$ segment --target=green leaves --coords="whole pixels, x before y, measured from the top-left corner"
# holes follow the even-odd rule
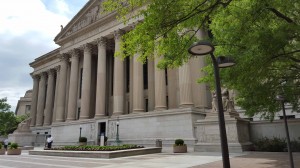
[[[134,29],[123,36],[122,51],[116,56],[131,57],[138,52],[140,55],[139,60],[144,63],[148,59],[152,59],[158,57],[162,57],[158,65],[159,68],[173,67],[177,67],[188,61],[190,57],[187,50],[193,42],[199,41],[195,33],[201,28],[211,31],[210,37],[216,48],[215,56],[223,55],[233,57],[237,63],[235,67],[220,70],[222,86],[237,90],[239,93],[237,101],[240,106],[245,109],[250,116],[259,113],[271,119],[275,112],[280,109],[279,103],[275,101],[275,96],[283,91],[288,101],[292,104],[294,111],[300,111],[299,107],[300,91],[299,87],[300,83],[300,38],[300,2],[295,0],[289,0],[285,1],[277,0],[214,0],[210,1],[206,0],[153,0],[149,1],[141,0],[128,0],[125,6],[125,0],[107,0],[103,6],[107,12],[116,11],[119,16],[118,18],[126,23],[133,17],[140,20]],[[209,75],[198,81],[213,84],[214,77],[213,70],[209,61],[208,67],[203,69]],[[281,83],[283,79],[288,81],[289,87],[282,88]]]

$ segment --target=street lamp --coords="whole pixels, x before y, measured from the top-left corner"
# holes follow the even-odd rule
[[[198,55],[200,56],[210,54],[212,61],[214,69],[215,83],[218,108],[219,129],[220,130],[221,148],[222,153],[223,167],[226,168],[230,168],[230,164],[228,147],[226,131],[224,115],[224,111],[222,101],[221,89],[220,82],[219,72],[219,68],[224,68],[229,67],[235,65],[235,64],[232,59],[231,59],[227,57],[221,56],[216,59],[213,53],[215,49],[213,45],[209,42],[205,41],[199,41],[201,42],[194,43],[188,50],[189,53],[193,55]]]
[[[82,138],[81,137],[82,126],[80,124],[80,136],[78,137]]]
[[[116,125],[117,127],[116,140],[117,145],[119,146],[120,141],[119,138],[119,121],[117,119]]]
[[[287,121],[285,109],[285,97],[281,95],[277,95],[276,98],[276,100],[280,101],[282,106],[283,116],[285,127],[286,132],[287,144],[289,155],[290,163],[290,167],[293,168],[294,168],[293,156],[292,153],[291,149],[290,140],[289,131]]]

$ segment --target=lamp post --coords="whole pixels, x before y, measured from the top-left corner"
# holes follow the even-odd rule
[[[80,136],[78,137],[82,138],[81,137],[82,126],[80,124]]]
[[[216,59],[216,58],[213,53],[215,48],[214,47],[210,42],[204,41],[199,41],[201,42],[194,43],[188,50],[189,53],[193,55],[205,55],[210,54],[212,61],[214,69],[215,83],[217,100],[218,108],[218,113],[219,125],[221,144],[222,158],[223,164],[223,168],[230,168],[230,164],[228,147],[226,131],[224,115],[224,111],[222,101],[221,89],[219,73],[219,68],[224,68],[232,66],[235,64],[232,59],[231,59],[227,57],[221,56]]]
[[[295,168],[294,167],[293,157],[291,149],[290,140],[289,131],[287,121],[285,109],[285,100],[284,96],[280,95],[277,95],[276,98],[276,100],[280,101],[282,106],[283,116],[285,128],[286,132],[287,144],[289,154],[290,166],[291,168]]]
[[[117,145],[119,146],[120,141],[119,138],[119,121],[117,119],[116,125],[117,127],[116,140]]]

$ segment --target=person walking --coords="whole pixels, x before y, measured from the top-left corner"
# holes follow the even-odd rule
[[[53,138],[50,134],[47,139],[47,148],[50,148],[48,149],[52,148]]]
[[[4,142],[4,146],[5,150],[7,150],[9,142],[8,139],[5,139]]]

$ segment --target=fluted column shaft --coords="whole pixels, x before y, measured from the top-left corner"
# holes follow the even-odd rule
[[[159,58],[155,58],[155,69],[154,73],[155,79],[155,110],[159,111],[160,110],[165,110],[167,109],[166,96],[166,79],[165,70],[163,69],[159,69],[157,66],[158,63],[160,59]]]
[[[71,72],[70,77],[69,96],[68,106],[67,121],[71,121],[76,119],[77,104],[78,84],[78,80],[79,62],[79,51],[75,50],[74,49],[71,53]]]
[[[54,70],[49,70],[48,73],[48,80],[47,91],[46,104],[45,113],[44,124],[42,125],[50,125],[52,120],[53,111],[54,99]]]
[[[91,96],[90,98],[91,88],[91,78],[92,52],[92,47],[90,44],[86,44],[84,47],[84,54],[83,65],[82,84],[82,93],[81,106],[80,119],[88,119],[90,116],[90,102]]]
[[[56,66],[58,67],[54,67],[56,68],[54,69],[56,73],[56,78],[55,89],[54,104],[54,108],[52,118],[52,123],[55,122],[56,122],[56,114],[57,108],[58,90],[59,82],[60,70],[60,66]]]
[[[195,107],[200,108],[205,108],[211,105],[210,104],[211,101],[209,100],[210,96],[210,92],[208,88],[207,90],[207,85],[204,83],[200,83],[202,84],[197,83],[197,80],[205,76],[205,73],[200,71],[201,68],[205,67],[205,58],[204,56],[201,56],[197,57],[192,57],[189,61],[191,76],[193,92],[192,91],[193,98],[193,102]],[[205,39],[206,35],[207,36],[205,31],[201,30],[196,34],[196,35],[198,39]]]
[[[42,126],[43,124],[44,111],[46,94],[46,73],[42,73],[41,76],[41,78],[39,84],[38,102],[37,107],[37,113],[36,122],[36,126]]]
[[[133,59],[133,96],[133,112],[143,112],[145,111],[144,102],[144,85],[143,68],[143,64],[137,60],[139,55],[137,54],[136,54]]]
[[[148,60],[148,111],[153,111],[155,107],[155,85],[154,81],[155,83],[154,76],[154,61],[152,60]]]
[[[119,57],[115,57],[114,62],[114,69],[113,96],[113,115],[120,115],[124,114],[124,98],[125,90],[124,65],[124,61]],[[115,33],[115,53],[120,51],[121,36],[123,32],[121,31],[119,31]]]
[[[179,68],[179,82],[180,100],[180,106],[183,107],[189,107],[193,106],[192,93],[192,86],[190,74],[190,67],[188,63],[186,63],[180,67]]]
[[[39,82],[39,76],[35,75],[32,75],[33,81],[33,90],[32,95],[31,110],[30,116],[31,118],[31,122],[30,126],[33,127],[35,126],[36,122],[37,105],[38,100],[38,96]]]
[[[56,122],[63,122],[65,117],[65,113],[66,99],[66,93],[67,75],[68,58],[67,55],[63,55],[61,58],[60,74],[59,76],[58,93],[57,99],[56,116]]]
[[[98,41],[98,57],[97,76],[96,97],[96,107],[95,118],[99,118],[103,116],[105,116],[105,112],[106,96],[106,39],[104,38],[100,38]]]

